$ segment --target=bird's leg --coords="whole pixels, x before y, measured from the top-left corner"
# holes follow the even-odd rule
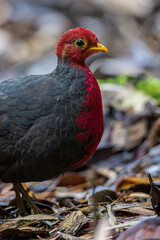
[[[17,184],[13,184],[13,185],[16,195],[17,206],[19,211],[19,214],[23,216],[24,214],[25,216],[25,209],[23,201],[21,195],[20,197],[20,193],[16,185]]]
[[[32,199],[27,192],[26,192],[21,183],[14,183],[14,187],[15,185],[18,190],[22,195],[28,204],[31,209],[33,210],[34,214],[39,214],[43,213],[41,211],[36,205],[33,201]]]

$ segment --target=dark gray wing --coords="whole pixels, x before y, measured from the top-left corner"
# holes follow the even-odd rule
[[[44,180],[55,177],[64,172],[71,167],[72,162],[80,160],[83,156],[83,144],[77,142],[76,135],[79,130],[76,126],[76,119],[82,107],[82,102],[84,102],[84,91],[85,87],[82,80],[82,73],[76,81],[71,81],[74,76],[65,75],[65,79],[61,79],[61,74],[58,79],[54,73],[52,74],[21,77],[5,81],[0,84],[0,175],[2,180],[6,182],[12,181],[11,182],[40,180]]]

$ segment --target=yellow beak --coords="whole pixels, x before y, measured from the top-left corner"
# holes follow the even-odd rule
[[[108,49],[106,47],[99,43],[98,42],[96,47],[91,47],[88,49],[86,50],[89,51],[93,51],[100,52],[104,52],[108,53]]]

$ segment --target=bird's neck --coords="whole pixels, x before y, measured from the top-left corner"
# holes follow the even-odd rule
[[[69,59],[64,58],[60,58],[59,60],[58,58],[58,63],[57,67],[60,66],[64,65],[68,65],[74,68],[76,68],[84,70],[88,71],[86,70],[90,71],[89,67],[86,65],[85,61],[81,60],[82,61],[73,61]]]

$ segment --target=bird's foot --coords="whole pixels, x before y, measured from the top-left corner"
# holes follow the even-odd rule
[[[20,194],[21,192],[22,196],[26,201],[29,206],[35,215],[36,214],[41,214],[42,212],[33,201],[31,197],[29,195],[24,188],[21,183],[14,183],[14,188],[16,193],[17,203],[19,210],[20,214],[23,215],[25,214],[25,209],[22,198],[21,198]]]

